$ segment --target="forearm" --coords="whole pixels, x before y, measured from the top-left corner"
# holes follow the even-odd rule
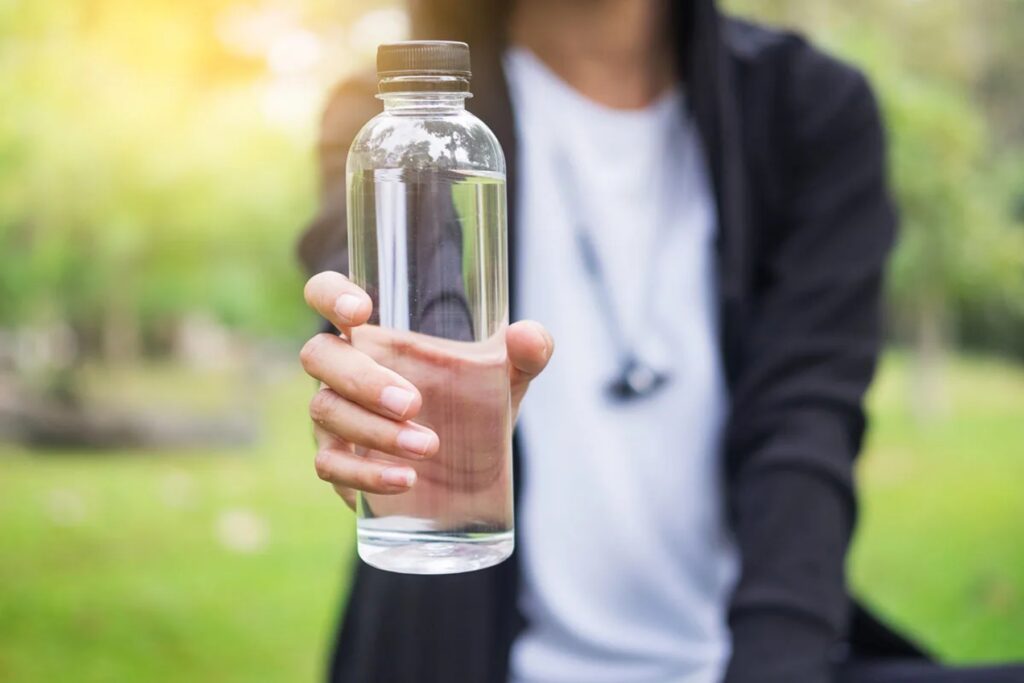
[[[843,567],[854,514],[849,496],[840,482],[811,468],[783,467],[752,474],[748,481],[737,487],[736,533],[744,552],[742,574],[729,609],[729,624],[733,641],[733,652],[726,683],[824,683],[829,680],[829,654],[845,635],[848,613]]]

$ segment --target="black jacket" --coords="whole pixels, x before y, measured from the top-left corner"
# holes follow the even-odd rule
[[[882,275],[897,221],[886,185],[883,132],[876,104],[865,78],[856,70],[814,49],[798,36],[719,16],[710,0],[678,3],[675,14],[679,64],[708,157],[719,215],[718,258],[721,341],[732,407],[723,445],[729,515],[741,554],[741,576],[727,612],[734,642],[727,682],[814,683],[830,681],[830,661],[846,644],[876,652],[910,654],[911,648],[852,606],[845,585],[844,562],[856,515],[852,468],[866,424],[861,403],[879,352]],[[505,680],[510,644],[523,623],[516,609],[517,565],[514,559],[489,570],[443,577],[406,576],[378,571],[359,562],[332,666],[332,679],[352,683],[470,683]],[[373,79],[354,79],[336,89],[326,113],[321,144],[323,199],[321,212],[299,247],[308,270],[345,269],[344,164],[348,146],[361,125],[379,110]],[[495,131],[506,152],[509,170],[510,254],[515,255],[516,144],[511,107],[500,66],[501,38],[446,34],[428,36],[469,38],[475,63],[471,107]],[[517,462],[517,476],[528,486],[529,474]]]

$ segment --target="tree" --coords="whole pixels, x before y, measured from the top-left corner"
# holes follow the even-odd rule
[[[827,0],[810,5],[803,0],[776,0],[768,3],[732,2],[736,8],[803,26],[817,40],[867,70],[879,95],[890,138],[890,167],[902,218],[901,238],[891,268],[890,297],[896,339],[910,339],[917,354],[914,405],[920,416],[934,415],[942,410],[941,358],[960,319],[980,308],[1002,310],[1005,316],[1024,320],[1024,232],[1015,226],[1012,208],[1020,190],[1011,186],[1001,168],[1024,165],[1024,150],[1013,130],[1020,116],[1007,128],[993,130],[994,117],[988,106],[1007,107],[1010,73],[1020,78],[1015,92],[1024,91],[1024,75],[1006,65],[1020,65],[1014,47],[1024,35],[1024,2],[999,12],[980,12],[977,4],[941,1],[921,3],[871,1],[853,4]],[[1000,73],[1000,97],[981,96],[993,73]],[[983,39],[992,33],[1004,36],[993,44]],[[1005,21],[1009,11],[1017,23]],[[1013,41],[1005,36],[1012,27]]]

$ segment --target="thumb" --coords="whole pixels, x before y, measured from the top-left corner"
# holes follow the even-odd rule
[[[546,366],[554,350],[554,341],[548,332],[538,322],[526,320],[514,323],[507,329],[506,340],[510,371],[511,390],[513,406],[517,408],[531,380],[541,373]]]

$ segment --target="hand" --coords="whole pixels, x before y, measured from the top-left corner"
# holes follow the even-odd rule
[[[318,445],[315,468],[321,479],[330,482],[350,507],[354,507],[356,490],[378,494],[406,493],[418,480],[414,462],[422,467],[441,447],[439,435],[430,427],[414,421],[434,394],[458,387],[459,403],[478,405],[479,382],[459,382],[460,377],[476,377],[492,363],[502,363],[501,376],[509,379],[513,421],[530,381],[544,369],[554,349],[553,340],[539,323],[524,320],[509,326],[501,339],[499,334],[494,341],[505,345],[486,357],[461,353],[466,342],[455,342],[367,325],[373,307],[369,295],[338,272],[323,272],[311,278],[305,286],[305,300],[316,312],[333,323],[343,336],[320,333],[304,345],[299,357],[306,372],[322,383],[309,408]],[[495,423],[481,419],[482,426]],[[495,438],[493,433],[478,438]],[[388,367],[378,361],[386,359]]]

